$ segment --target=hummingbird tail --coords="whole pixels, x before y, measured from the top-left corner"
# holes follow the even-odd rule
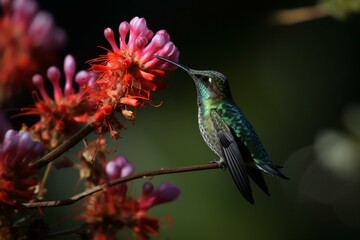
[[[270,196],[270,194],[266,184],[263,176],[261,170],[258,169],[250,166],[250,168],[248,165],[247,170],[248,174],[251,178],[259,187],[262,190],[269,196]]]
[[[263,175],[261,170],[257,168],[258,167],[251,165],[247,164],[247,170],[248,174],[253,181],[257,184],[257,186],[269,196],[270,196],[270,194]],[[237,140],[237,144],[241,153],[242,153],[245,161],[245,163],[248,163],[253,161],[251,154],[248,149],[242,141],[241,141],[239,137]]]
[[[270,174],[274,176],[276,176],[284,179],[289,180],[289,178],[282,174],[278,169],[278,168],[267,165],[263,165],[258,167],[262,168],[261,169]]]

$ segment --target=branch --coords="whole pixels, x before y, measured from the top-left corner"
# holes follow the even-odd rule
[[[39,169],[40,169],[45,166],[49,163],[55,160],[55,159],[74,146],[93,131],[95,128],[92,122],[89,122],[70,138],[62,144],[47,154],[37,161],[34,165]]]
[[[24,203],[23,205],[28,208],[45,207],[51,207],[71,205],[72,204],[94,193],[104,190],[105,187],[112,186],[122,183],[141,178],[145,178],[160,175],[185,172],[204,170],[214,169],[221,168],[218,163],[211,163],[199,165],[189,166],[174,168],[162,168],[158,170],[146,171],[139,173],[126,177],[114,179],[105,183],[96,186],[82,192],[71,197],[67,199],[54,201],[47,201],[28,203]]]

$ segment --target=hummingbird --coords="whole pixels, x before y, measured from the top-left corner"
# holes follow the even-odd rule
[[[259,188],[269,196],[269,191],[262,173],[266,173],[284,179],[289,179],[279,171],[281,167],[273,163],[253,127],[244,114],[237,105],[233,99],[226,76],[219,72],[211,70],[196,70],[192,69],[163,57],[155,55],[156,58],[172,64],[186,71],[194,81],[196,88],[197,96],[198,118],[198,123],[200,132],[205,142],[208,146],[220,159],[212,161],[218,163],[224,170],[228,168],[233,180],[239,191],[242,195],[249,203],[254,204],[254,200],[250,182],[250,177]]]

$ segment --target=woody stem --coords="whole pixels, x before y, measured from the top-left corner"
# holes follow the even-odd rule
[[[67,199],[61,200],[49,201],[35,202],[22,204],[27,208],[46,207],[50,207],[63,206],[70,205],[90,195],[103,190],[107,187],[137,179],[142,178],[149,178],[154,176],[161,175],[176,173],[195,171],[204,170],[217,169],[222,167],[217,163],[211,163],[207,164],[197,165],[172,168],[162,168],[158,170],[145,171],[125,177],[114,179],[102,184],[93,187],[80,193],[73,196]]]
[[[44,156],[35,163],[33,164],[39,169],[40,169],[56,159],[56,158],[60,156],[65,152],[69,150],[93,131],[96,130],[92,121],[91,121],[85,125],[80,130],[67,140],[56,148]]]

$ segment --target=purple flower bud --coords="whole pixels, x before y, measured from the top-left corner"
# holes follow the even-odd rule
[[[144,209],[148,209],[156,205],[173,201],[179,196],[181,192],[180,189],[173,184],[168,182],[169,183],[164,183],[162,184],[156,189],[150,193],[146,194],[142,194],[144,195],[138,200],[139,206],[140,208]],[[143,192],[145,192],[144,189]]]
[[[148,182],[147,182],[143,184],[143,195],[147,195],[151,194],[154,190],[154,187],[152,183]]]
[[[135,167],[126,157],[122,156],[118,156],[118,157],[108,162],[105,169],[106,173],[109,178],[109,179],[113,179],[117,178],[124,177],[131,175],[135,169]]]
[[[134,172],[135,168],[133,164],[127,160],[127,158],[123,156],[118,156],[118,157],[108,162],[106,166],[105,171],[107,175],[110,180],[131,175]],[[118,194],[121,196],[125,196],[127,191],[127,185],[124,183],[120,184],[118,184],[110,188],[112,192]]]
[[[6,132],[4,139],[4,143],[0,144],[0,160],[6,161],[6,165],[10,168],[20,167],[28,163],[36,157],[44,153],[44,147],[42,143],[33,140],[31,134],[26,131],[18,132],[11,129]]]
[[[0,199],[0,204],[4,203],[13,205],[17,203],[17,198],[21,198],[29,200],[33,194],[34,188],[29,188],[38,184],[38,180],[33,178],[37,171],[37,168],[33,165],[29,164],[31,160],[43,153],[44,148],[42,143],[34,141],[30,133],[26,131],[19,132],[10,129],[5,133],[4,142],[0,146],[0,180],[0,195],[2,196]]]
[[[14,151],[16,147],[18,139],[17,131],[13,130],[14,129],[9,129],[5,134],[3,143],[0,146],[0,152],[7,153],[16,153],[12,151]]]

